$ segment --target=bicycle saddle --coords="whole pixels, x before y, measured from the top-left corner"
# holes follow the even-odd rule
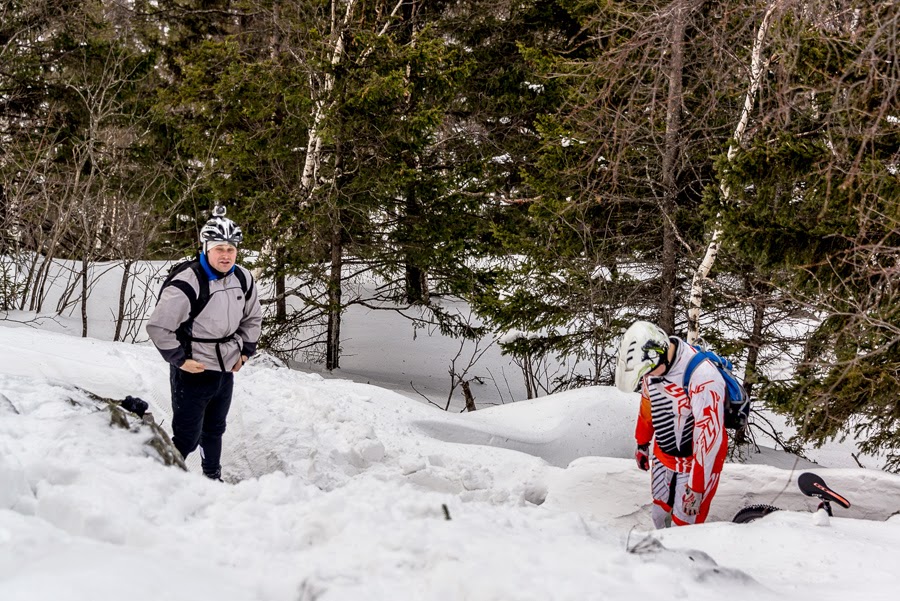
[[[823,479],[817,475],[812,473],[807,472],[800,475],[797,482],[800,489],[805,495],[819,498],[826,501],[834,502],[845,508],[850,508],[850,502],[840,495],[827,487]]]

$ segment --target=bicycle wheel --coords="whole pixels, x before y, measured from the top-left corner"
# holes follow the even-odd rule
[[[734,517],[732,521],[739,524],[748,523],[754,521],[769,514],[780,510],[779,508],[769,505],[759,504],[745,507],[738,512]]]

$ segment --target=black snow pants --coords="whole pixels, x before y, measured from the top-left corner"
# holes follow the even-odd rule
[[[174,445],[185,459],[199,445],[201,449],[201,462],[203,473],[209,477],[218,478],[221,472],[222,437],[226,429],[226,420],[232,399],[233,385],[233,373],[208,370],[194,374],[170,365],[170,381],[172,397],[173,418],[172,425]]]

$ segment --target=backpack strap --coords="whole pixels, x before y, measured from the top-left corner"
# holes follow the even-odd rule
[[[185,353],[190,358],[192,354],[191,343],[196,342],[215,344],[215,353],[222,373],[228,371],[224,363],[220,345],[234,339],[241,345],[241,340],[236,332],[220,338],[202,338],[194,337],[192,331],[193,321],[206,307],[210,299],[210,284],[208,276],[198,260],[190,265],[197,277],[199,292],[195,295],[190,285],[185,282],[178,282],[185,286],[178,289],[188,288],[190,292],[184,291],[191,303],[191,308],[188,320],[183,324]],[[252,281],[248,284],[246,274],[239,268],[235,268],[233,272],[238,281],[245,298],[249,295],[248,289],[252,290]]]
[[[196,318],[204,309],[208,303],[210,295],[209,280],[199,260],[195,258],[186,264],[185,267],[172,273],[169,280],[164,283],[163,288],[170,286],[177,288],[185,295],[190,304],[188,318],[175,330],[176,337],[185,352],[186,358],[192,358],[192,347],[191,342],[195,340],[192,335],[193,323]],[[187,281],[173,278],[175,275],[186,269],[191,269],[195,274],[198,284],[197,292]]]
[[[198,300],[197,294],[189,283],[183,280],[176,280],[174,279],[166,283],[164,287],[170,286],[178,289],[188,298],[191,308],[189,312],[191,318],[195,317],[195,310]]]
[[[228,342],[233,339],[237,341],[240,345],[242,340],[238,337],[236,332],[228,336],[214,339],[189,337],[188,344],[193,341],[193,342],[214,343],[216,356],[220,368],[223,373],[227,371],[221,351],[221,344]]]
[[[236,267],[233,272],[238,281],[243,292],[245,296],[245,303],[247,298],[250,294],[253,287],[253,283],[252,278],[248,285],[247,277],[241,269]]]
[[[160,289],[159,296],[160,299],[165,288],[171,286],[178,289],[186,296],[190,303],[189,320],[192,321],[202,312],[209,300],[209,281],[198,259],[196,258],[174,266]],[[195,291],[189,283],[183,280],[175,279],[175,276],[187,269],[192,269],[198,281],[198,291]]]
[[[210,292],[209,280],[199,260],[191,263],[190,267],[194,272],[198,281],[198,293],[195,300],[192,303],[189,318],[192,321],[200,314],[209,302]],[[190,294],[187,298],[191,299]]]
[[[683,387],[687,394],[689,387],[689,380],[694,370],[703,360],[708,359],[717,370],[725,385],[725,395],[723,401],[725,417],[724,424],[726,428],[740,429],[746,426],[750,410],[750,399],[742,385],[733,375],[731,371],[732,366],[731,362],[713,352],[699,349],[697,353],[689,362],[686,368],[683,383]]]
[[[695,370],[707,357],[703,351],[698,350],[696,354],[690,359],[685,369],[682,386],[688,393],[690,378]]]

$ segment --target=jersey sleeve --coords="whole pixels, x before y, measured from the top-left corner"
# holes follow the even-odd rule
[[[635,432],[635,438],[638,445],[648,444],[652,440],[654,433],[654,429],[652,421],[651,405],[648,392],[645,384],[643,384],[640,405]]]
[[[690,482],[691,489],[701,493],[705,492],[711,480],[712,474],[721,471],[727,451],[727,441],[724,424],[725,383],[714,366],[705,361],[697,367],[691,378],[688,389],[694,421],[693,438],[693,458]]]

